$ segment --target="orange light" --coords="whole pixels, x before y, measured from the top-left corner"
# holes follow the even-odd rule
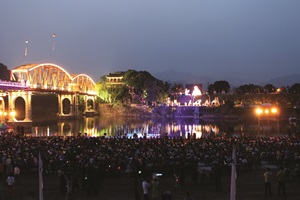
[[[274,114],[278,112],[277,108],[272,108],[271,110],[271,114],[272,113]]]
[[[16,113],[15,111],[11,111],[9,114],[10,116],[15,117]]]
[[[256,114],[259,115],[263,113],[263,110],[261,108],[257,108],[256,110]]]

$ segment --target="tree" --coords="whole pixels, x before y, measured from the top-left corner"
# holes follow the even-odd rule
[[[96,86],[96,90],[98,93],[99,98],[104,102],[107,103],[111,103],[110,92],[109,94],[108,88],[105,82],[101,81],[97,83]]]
[[[151,80],[146,82],[145,83],[144,87],[145,85],[144,95],[143,95],[145,99],[147,102],[152,104],[152,103],[157,101],[159,93],[159,88],[155,80]]]
[[[112,87],[111,86],[108,90],[110,94],[111,98],[111,102],[115,103],[119,103],[126,104],[129,102],[131,96],[130,95],[128,87],[127,87],[124,85],[119,85],[121,86]]]
[[[266,84],[263,88],[266,93],[272,93],[276,92],[276,88],[271,84]]]
[[[261,86],[256,85],[252,84],[244,84],[246,85],[242,85],[236,89],[237,94],[260,94],[262,91],[263,90]]]
[[[112,85],[106,83],[106,76],[103,76],[98,84],[97,90],[99,95],[104,102],[115,103],[127,103],[130,98],[132,102],[138,103],[144,100],[148,103],[152,103],[158,101],[164,101],[166,98],[170,89],[170,84],[157,79],[153,77],[150,73],[146,71],[141,71],[129,70],[126,72],[122,72],[124,73],[123,78],[123,85]]]
[[[288,87],[288,92],[291,94],[300,94],[300,83],[297,83],[293,84],[289,89]]]
[[[220,81],[216,81],[212,84],[209,84],[208,87],[208,93],[212,94],[217,93],[228,93],[230,89],[230,85],[229,82],[225,81],[226,80],[222,80]]]
[[[184,93],[184,87],[182,83],[174,83],[171,88],[171,92],[175,94],[182,93],[180,92]]]
[[[0,80],[6,80],[6,81],[10,80],[10,70],[7,69],[7,66],[3,65],[5,64],[0,63]]]

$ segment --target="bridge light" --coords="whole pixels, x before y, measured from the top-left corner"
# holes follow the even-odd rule
[[[10,111],[9,115],[14,118],[15,118],[16,114],[17,113],[13,110],[14,111]]]

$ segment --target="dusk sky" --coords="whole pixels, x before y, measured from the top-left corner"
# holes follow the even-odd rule
[[[45,1],[31,0],[1,0],[0,5],[0,22],[1,28],[0,47],[0,61],[10,69],[24,64],[49,62],[59,65],[72,74],[84,73],[92,77],[96,82],[102,76],[114,71],[126,71],[131,68],[140,71],[149,71],[151,75],[173,69],[179,72],[189,72],[194,75],[207,76],[217,79],[221,77],[239,77],[246,80],[255,80],[260,81],[276,77],[295,74],[300,74],[300,0],[148,0],[49,0]],[[24,55],[27,47],[27,56]],[[51,34],[56,34],[55,39]]]

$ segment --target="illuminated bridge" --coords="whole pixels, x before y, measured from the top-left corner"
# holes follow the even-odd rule
[[[58,117],[74,117],[78,116],[79,96],[83,96],[84,102],[84,113],[96,113],[95,104],[96,98],[95,83],[87,74],[70,74],[60,66],[50,63],[44,63],[42,64],[28,64],[19,66],[11,70],[10,81],[0,81],[0,90],[2,91],[0,99],[0,114],[5,113],[10,113],[11,119],[15,121],[16,106],[15,101],[21,98],[24,102],[25,106],[23,113],[25,113],[23,119],[19,119],[16,121],[32,121],[31,104],[31,95],[34,94],[36,95],[46,93],[56,94],[58,98]],[[7,105],[5,107],[5,101],[4,96],[8,96]]]

